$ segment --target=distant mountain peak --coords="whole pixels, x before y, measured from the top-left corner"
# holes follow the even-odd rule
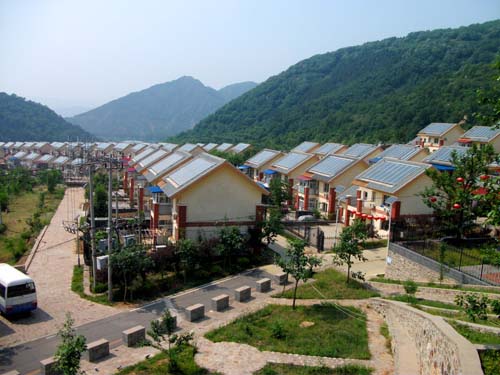
[[[191,76],[183,76],[171,81],[157,84],[145,89],[131,93],[123,97],[115,99],[99,107],[67,119],[72,123],[80,125],[85,129],[105,139],[135,139],[151,141],[160,140],[191,128],[202,119],[235,98],[256,86],[252,83],[235,84],[226,87],[218,91],[205,85],[199,80]]]

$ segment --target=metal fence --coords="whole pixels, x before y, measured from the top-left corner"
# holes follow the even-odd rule
[[[478,247],[466,248],[468,247],[456,247],[446,243],[441,240],[431,239],[425,239],[414,241],[397,241],[398,244],[419,254],[432,259],[440,263],[493,285],[500,285],[500,266],[496,264],[494,259],[486,254]],[[492,252],[499,251],[492,249]]]

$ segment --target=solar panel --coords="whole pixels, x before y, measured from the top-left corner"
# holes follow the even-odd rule
[[[350,165],[356,162],[356,160],[335,156],[327,156],[312,167],[307,172],[315,173],[327,176],[332,177],[336,175]]]
[[[376,157],[380,158],[389,157],[402,160],[406,160],[412,157],[415,153],[419,151],[419,148],[414,146],[408,145],[396,144],[391,146]]]
[[[55,160],[54,161],[55,164],[62,164],[69,160],[69,158],[64,156],[61,156],[59,157]]]
[[[195,147],[196,149],[197,145],[191,143],[187,143],[185,144],[178,149],[182,151],[191,152]]]
[[[280,153],[278,151],[270,150],[262,150],[262,151],[258,153],[249,159],[248,159],[246,163],[251,164],[258,166],[263,164],[263,163],[267,162]]]
[[[210,151],[214,149],[214,148],[218,146],[218,144],[214,143],[210,143],[208,144],[203,147],[205,151],[209,152]]]
[[[446,146],[440,148],[425,158],[424,162],[432,163],[439,162],[451,162],[453,152],[456,152],[458,156],[462,156],[467,152],[467,148],[463,147],[452,147]]]
[[[290,152],[282,158],[275,162],[274,165],[281,168],[289,170],[298,165],[310,157],[310,155],[301,153],[291,152]]]
[[[484,138],[485,140],[489,140],[493,138],[495,136],[500,133],[500,129],[492,129],[491,127],[485,126],[475,126],[468,131],[461,137],[466,138]]]
[[[228,143],[225,143],[221,144],[221,145],[217,147],[217,150],[222,152],[227,151],[230,147],[234,146],[232,144]]]
[[[180,153],[175,152],[160,161],[149,168],[153,173],[157,175],[161,173],[163,171],[167,170],[177,163],[179,161],[185,158],[186,156]]]
[[[40,156],[38,153],[31,153],[27,155],[25,159],[28,160],[32,160]]]
[[[71,166],[72,165],[76,166],[77,165],[83,164],[83,159],[79,158],[76,159],[71,162]]]
[[[388,161],[380,162],[374,165],[360,175],[359,178],[362,179],[370,180],[389,185],[394,185],[402,182],[409,177],[422,170],[422,166],[408,164]]]
[[[440,135],[442,134],[451,128],[455,124],[447,123],[431,123],[418,133],[433,135]]]
[[[343,146],[342,144],[334,143],[326,143],[320,147],[316,150],[313,152],[316,154],[322,155],[331,154],[336,152],[342,148]]]
[[[47,155],[43,155],[39,160],[39,161],[44,162],[45,162],[51,159],[53,156],[49,154],[45,154]]]
[[[139,164],[142,166],[146,166],[152,163],[159,158],[160,158],[168,153],[167,152],[163,150],[160,149],[143,159],[139,161]]]
[[[217,161],[209,160],[201,158],[197,158],[186,164],[178,169],[168,176],[168,179],[172,180],[178,187],[183,185],[189,181],[195,178],[199,175],[203,173],[217,164]]]
[[[319,144],[315,142],[303,141],[305,142],[303,142],[291,150],[293,152],[298,151],[303,152],[307,152],[311,150],[313,148]]]
[[[368,154],[374,150],[377,147],[371,144],[365,144],[359,143],[351,146],[345,151],[341,154],[348,156],[359,158],[363,157]]]
[[[239,153],[243,151],[249,147],[250,147],[250,144],[244,143],[239,143],[231,149],[232,152]]]

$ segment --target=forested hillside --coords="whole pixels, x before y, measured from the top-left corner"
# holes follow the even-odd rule
[[[218,91],[205,85],[192,77],[185,76],[173,81],[156,85],[141,91],[132,93],[112,101],[90,111],[67,119],[71,122],[80,125],[85,129],[103,138],[113,140],[133,139],[151,141],[161,140],[168,136],[177,134],[185,130],[190,129],[199,121],[242,93],[254,87],[253,83],[234,84]]]
[[[50,141],[85,140],[93,140],[95,137],[78,126],[69,123],[49,108],[41,104],[36,103],[15,95],[9,95],[5,93],[0,93],[0,141]]]
[[[500,49],[500,21],[494,21],[460,28],[411,33],[403,38],[391,38],[316,56],[300,62],[278,75],[270,78],[259,86],[223,107],[196,125],[194,129],[169,140],[177,142],[235,142],[244,141],[261,146],[274,147],[292,147],[304,140],[351,143],[359,141],[374,142],[398,142],[407,141],[414,137],[417,131],[431,122],[458,122],[466,115],[470,120],[477,107],[476,90],[491,84],[494,74],[491,65]]]

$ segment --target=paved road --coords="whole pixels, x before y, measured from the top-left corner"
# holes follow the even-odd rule
[[[85,336],[88,343],[103,338],[107,339],[110,343],[111,348],[121,345],[121,332],[139,324],[149,328],[149,321],[158,318],[167,306],[181,315],[187,306],[198,303],[206,305],[206,310],[210,310],[211,298],[220,294],[227,294],[232,298],[234,289],[244,285],[255,286],[255,281],[264,277],[273,277],[264,271],[257,269],[234,277],[210,284],[206,286],[173,296],[164,298],[146,305],[140,308],[116,314],[109,317],[79,326],[77,331]],[[39,374],[40,361],[53,355],[58,343],[58,338],[52,335],[10,348],[0,349],[0,373],[15,369],[25,375]]]

